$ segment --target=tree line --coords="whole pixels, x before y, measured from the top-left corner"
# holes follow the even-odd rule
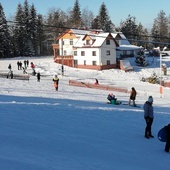
[[[156,46],[165,46],[161,42],[169,43],[170,33],[170,18],[166,16],[165,12],[162,9],[153,22],[153,26],[150,32],[141,23],[137,23],[135,16],[128,15],[126,21],[121,21],[117,28],[111,20],[106,6],[104,2],[101,5],[97,16],[94,16],[93,12],[87,8],[80,10],[80,5],[78,0],[75,0],[73,7],[69,9],[65,13],[63,10],[55,8],[51,9],[45,17],[41,14],[38,14],[34,5],[35,4],[29,5],[27,0],[25,0],[23,4],[19,3],[16,10],[15,16],[7,20],[1,4],[0,5],[0,58],[14,57],[19,56],[32,56],[53,55],[52,43],[56,43],[56,37],[57,37],[66,30],[71,28],[78,29],[99,29],[108,32],[112,33],[117,32],[122,32],[131,43],[138,46],[142,46],[145,48],[150,49]]]

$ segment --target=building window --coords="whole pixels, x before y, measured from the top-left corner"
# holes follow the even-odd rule
[[[110,40],[106,40],[106,45],[110,45]]]
[[[107,50],[106,53],[106,55],[110,55],[110,50]]]
[[[86,60],[84,60],[84,65],[86,65]]]
[[[81,51],[81,56],[85,56],[85,51]]]
[[[74,56],[77,56],[77,51],[74,51]]]
[[[70,39],[70,45],[73,45],[73,39]]]
[[[67,51],[65,49],[64,51],[64,55],[67,55]]]
[[[92,56],[96,56],[96,51],[92,51]]]
[[[90,45],[90,40],[86,40],[86,45]]]
[[[110,65],[110,60],[107,60],[107,65]]]
[[[92,61],[92,65],[96,66],[97,65],[96,61]]]

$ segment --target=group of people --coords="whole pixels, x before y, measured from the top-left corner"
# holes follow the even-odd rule
[[[23,65],[21,61],[19,61],[17,62],[18,70],[24,69],[23,70],[23,74],[27,74],[26,70],[29,64],[29,60],[24,60],[24,67],[21,66]],[[31,62],[31,67],[33,71],[32,75],[35,76],[35,74],[37,78],[37,82],[40,82],[41,75],[40,72],[37,72],[36,74],[35,67],[35,66],[33,62]],[[8,67],[9,71],[7,75],[7,79],[8,78],[14,79],[12,78],[14,77],[11,64],[9,64]]]
[[[134,108],[136,105],[135,101],[137,93],[134,87],[132,87],[132,92],[131,90],[130,97],[128,103],[129,106],[131,104],[131,100],[132,100]],[[121,103],[119,100],[118,102],[116,97],[115,99],[115,95],[112,94],[114,93],[109,93],[111,94],[108,94],[107,98],[111,104],[121,104]]]
[[[153,134],[152,133],[152,126],[154,118],[153,100],[153,97],[151,96],[149,96],[147,101],[145,102],[143,106],[144,112],[144,119],[146,123],[145,132],[144,136],[146,139],[153,138],[154,138]],[[170,124],[169,124],[166,126],[165,127],[167,134],[166,138],[167,138],[165,146],[165,152],[169,152],[170,150]],[[131,104],[131,100],[133,103],[133,105],[135,108],[136,104],[135,102],[137,93],[134,87],[132,87],[128,103],[129,106]],[[121,102],[117,100],[117,99],[113,93],[110,93],[107,97],[107,98],[111,104],[121,104]],[[57,75],[55,75],[52,80],[53,81],[55,90],[58,91],[59,79]],[[11,76],[12,73],[11,79],[13,78],[13,74],[11,64],[9,64],[8,68]],[[40,82],[40,76],[41,76],[39,72],[37,74],[37,81]],[[32,62],[31,64],[31,68],[34,70],[35,66]],[[97,79],[95,79],[95,85],[98,85],[99,83]]]
[[[19,70],[25,69],[26,70],[29,65],[29,60],[24,60],[24,65],[23,67],[23,63],[20,61],[17,62],[18,71]]]
[[[41,75],[40,72],[37,72],[36,74],[35,67],[35,66],[33,62],[31,62],[30,65],[33,71],[32,75],[37,77],[37,82],[40,82]],[[58,91],[59,79],[57,75],[55,75],[52,80],[53,80],[54,83],[54,87],[56,91]],[[11,64],[9,64],[8,67],[9,71],[7,77],[7,78],[11,78],[12,80],[13,76],[13,73]],[[24,68],[26,69],[28,67],[29,61],[28,60],[24,60]],[[22,67],[22,62],[18,61],[17,63],[18,69],[19,71]]]
[[[154,137],[152,133],[152,126],[154,118],[153,100],[153,97],[151,96],[149,96],[147,101],[145,102],[143,106],[144,112],[144,119],[146,123],[145,132],[144,136],[146,139],[153,138],[154,138]],[[167,133],[166,137],[166,141],[165,148],[164,147],[165,152],[169,152],[170,150],[170,124],[169,124],[164,127]],[[132,99],[133,105],[133,106],[137,106],[136,105],[135,101],[137,93],[134,87],[132,87],[132,91],[131,91],[129,100],[128,105],[130,105]],[[115,104],[117,103],[117,99],[113,93],[110,93],[107,98],[108,99],[110,103]]]

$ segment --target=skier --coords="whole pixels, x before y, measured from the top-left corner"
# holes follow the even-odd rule
[[[165,148],[165,152],[169,152],[170,148],[170,124],[168,124],[168,125],[164,127],[167,133],[166,140]]]
[[[129,106],[131,102],[132,99],[133,103],[133,106],[136,106],[135,101],[137,92],[136,91],[134,87],[132,87],[132,92],[131,90],[130,98],[128,104]]]
[[[144,111],[144,118],[146,122],[145,134],[145,138],[149,139],[150,138],[154,138],[154,137],[151,132],[151,127],[153,122],[154,116],[153,105],[152,107],[153,101],[153,97],[151,96],[149,96],[148,101],[146,101],[143,107]]]
[[[53,79],[55,89],[56,89],[57,92],[58,90],[59,79],[57,75],[55,75]]]

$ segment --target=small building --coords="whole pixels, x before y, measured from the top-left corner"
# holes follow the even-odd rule
[[[123,42],[123,37],[122,39],[123,34],[119,33],[114,34],[110,33],[106,33],[101,30],[84,30],[70,29],[65,32],[57,38],[57,44],[53,44],[54,56],[54,61],[63,65],[66,65],[71,67],[89,69],[99,70],[108,69],[112,69],[117,67],[117,52],[121,50],[121,39]]]

